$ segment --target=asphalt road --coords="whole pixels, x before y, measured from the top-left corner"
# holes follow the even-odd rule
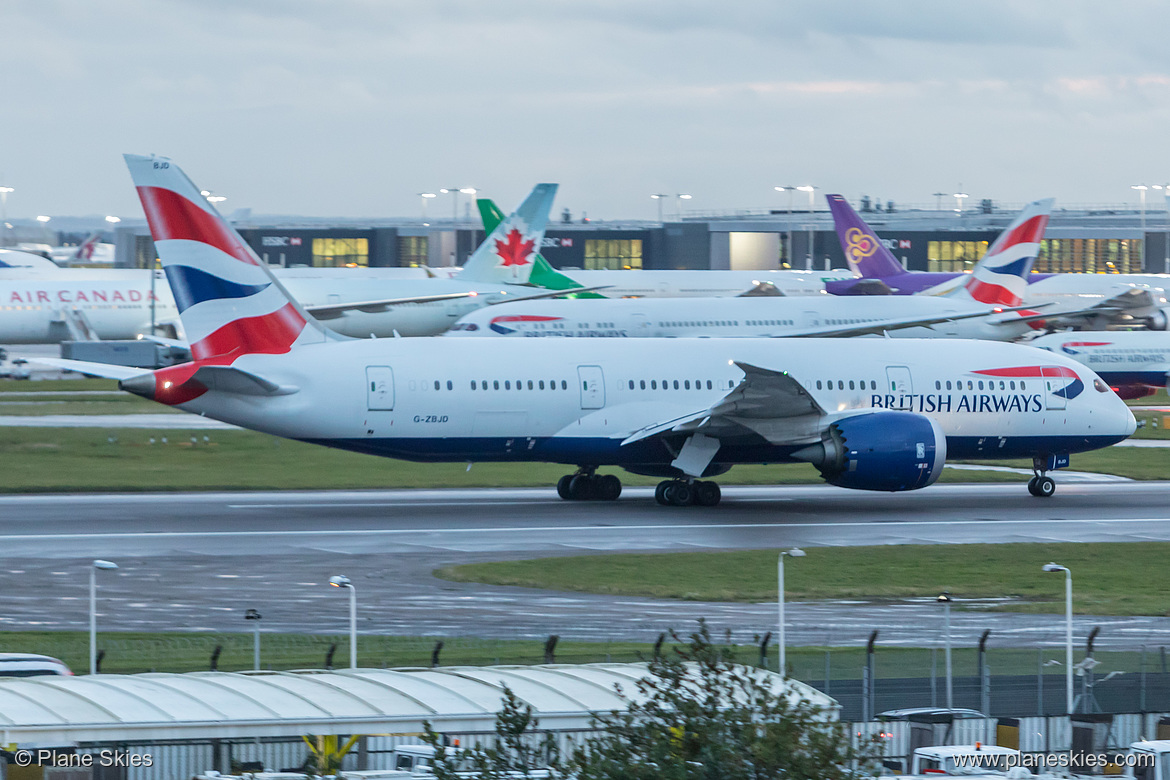
[[[1043,541],[1170,541],[1170,483],[1064,483],[1052,500],[1033,499],[1020,485],[938,485],[913,494],[859,493],[824,487],[726,488],[724,503],[714,509],[658,507],[645,489],[631,489],[615,504],[562,502],[549,490],[458,490],[181,494],[0,496],[0,628],[84,628],[86,619],[87,562],[95,557],[116,560],[120,571],[101,573],[101,622],[105,629],[244,630],[243,611],[251,606],[262,611],[266,631],[345,632],[345,599],[325,584],[330,574],[347,573],[358,587],[362,631],[421,635],[574,638],[651,641],[665,628],[686,628],[700,615],[746,640],[775,626],[775,604],[711,604],[545,592],[439,581],[429,574],[437,566],[477,560],[631,550],[688,550],[874,544]],[[790,604],[789,641],[794,644],[859,644],[876,627],[883,644],[932,644],[940,640],[938,607],[928,600],[890,604]],[[972,603],[952,614],[955,642],[970,643],[987,627],[998,645],[1062,644],[1061,617],[982,612]],[[1078,636],[1101,624],[1103,648],[1170,645],[1170,618],[1086,619],[1077,626]]]

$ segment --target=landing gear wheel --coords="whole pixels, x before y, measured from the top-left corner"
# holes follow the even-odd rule
[[[665,492],[665,496],[669,504],[675,506],[686,506],[694,502],[694,490],[691,484],[683,481],[671,482]]]
[[[573,478],[573,475],[564,475],[558,480],[556,488],[560,498],[564,500],[571,500],[572,496],[570,492],[570,484]]]
[[[1033,477],[1028,484],[1028,490],[1032,496],[1045,498],[1050,497],[1055,493],[1056,487],[1056,483],[1052,478],[1045,475]]]
[[[615,501],[620,495],[622,490],[622,486],[619,478],[614,475],[610,474],[598,477],[595,486],[595,495],[597,499],[607,501]]]
[[[579,474],[573,476],[570,481],[568,487],[571,500],[588,500],[594,497],[594,480],[590,475]]]
[[[666,498],[666,490],[672,483],[669,481],[661,481],[656,487],[654,497],[657,504],[665,506],[669,504]]]
[[[720,501],[721,497],[721,490],[718,484],[713,482],[697,482],[694,486],[694,499],[695,503],[701,506],[710,507],[717,505]]]

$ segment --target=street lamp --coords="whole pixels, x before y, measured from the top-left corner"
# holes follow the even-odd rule
[[[950,606],[952,601],[949,592],[944,592],[936,597],[936,601],[944,605],[945,625],[944,629],[945,635],[945,666],[946,688],[946,705],[948,709],[953,708],[953,686],[951,640],[950,619]]]
[[[663,207],[662,209],[663,199],[670,197],[668,194],[660,193],[656,193],[649,195],[652,199],[656,200],[657,204],[658,217],[658,221],[661,225],[663,222]]]
[[[814,254],[814,227],[812,221],[814,206],[815,191],[817,187],[810,185],[804,185],[795,188],[800,191],[807,192],[809,196],[809,214],[808,237],[808,252],[806,258],[806,271],[811,271]]]
[[[96,559],[92,561],[89,576],[89,618],[90,640],[90,667],[89,671],[91,675],[97,674],[96,624],[96,571],[101,570],[118,570],[117,564],[110,561]]]
[[[789,557],[797,558],[807,555],[801,548],[794,548],[785,551],[781,551],[778,557],[778,587],[779,647],[779,671],[782,676],[786,676],[786,644],[785,595],[784,558]]]
[[[38,215],[35,219],[42,224],[47,223],[51,220],[51,216],[42,215]]]
[[[247,609],[244,618],[248,621],[253,621],[254,639],[254,660],[253,669],[260,670],[260,623],[262,616],[256,609]]]
[[[682,221],[682,201],[691,199],[694,197],[690,194],[677,194],[676,196],[678,200],[677,203],[677,215],[680,222]]]
[[[963,192],[957,192],[952,195],[956,200],[957,206],[956,211],[959,216],[962,216],[963,210],[963,201],[970,196]]]
[[[116,216],[105,216],[105,221],[109,223],[114,224],[121,222],[120,218]]]
[[[787,223],[787,244],[786,259],[790,267],[792,263],[792,225],[793,199],[796,187],[791,184],[786,186],[775,186],[774,190],[778,192],[788,192]]]
[[[202,190],[200,193],[209,203],[214,204],[222,202],[226,200],[227,196],[217,195],[210,191],[206,190]]]
[[[1145,271],[1146,251],[1145,218],[1146,191],[1150,188],[1146,185],[1142,184],[1131,185],[1131,189],[1138,190],[1140,198],[1140,219],[1142,247],[1141,251],[1142,271]]]
[[[1048,573],[1064,572],[1066,576],[1066,695],[1068,714],[1073,714],[1074,706],[1073,679],[1073,633],[1072,588],[1071,572],[1069,568],[1052,563],[1042,566],[1042,571]]]
[[[357,669],[357,652],[356,641],[357,637],[356,624],[356,591],[349,578],[343,575],[335,575],[330,578],[329,583],[331,586],[341,588],[348,588],[350,592],[350,669]]]
[[[431,192],[425,192],[421,193],[417,193],[421,200],[422,214],[422,218],[425,223],[427,217],[427,204],[428,200],[436,198],[438,194]]]
[[[1167,230],[1164,242],[1164,247],[1165,253],[1163,274],[1170,274],[1170,184],[1160,185],[1154,184],[1152,188],[1163,192],[1164,196],[1163,202],[1166,215]]]

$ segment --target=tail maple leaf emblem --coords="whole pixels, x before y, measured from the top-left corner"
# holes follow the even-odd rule
[[[524,241],[521,233],[514,228],[506,235],[506,241],[496,240],[496,253],[501,259],[499,266],[503,267],[528,265],[531,261],[527,258],[534,252],[535,240]]]

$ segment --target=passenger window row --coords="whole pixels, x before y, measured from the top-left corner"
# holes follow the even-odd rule
[[[656,390],[660,389],[667,390],[699,390],[704,389],[704,380],[681,380],[651,380],[628,380],[628,390],[636,390]],[[721,382],[717,384],[711,380],[705,380],[705,389],[710,390],[723,387]],[[736,381],[728,379],[727,389],[734,388]]]
[[[657,323],[659,327],[720,327],[739,326],[739,321],[727,321],[720,320],[716,321],[670,321]]]
[[[789,326],[789,327],[794,325],[794,320],[785,319],[781,320],[749,320],[745,322],[749,326]]]
[[[485,391],[490,390],[521,390],[525,389],[532,390],[545,390],[547,385],[548,390],[558,390],[558,380],[549,380],[547,384],[545,380],[518,380],[514,383],[510,380],[491,380],[489,388],[489,380],[470,381],[470,389],[475,390],[479,389]],[[566,380],[560,380],[560,390],[567,390],[568,384]],[[452,383],[448,382],[449,390]]]
[[[836,389],[843,390],[847,388],[850,390],[858,389],[863,390],[867,390],[867,380],[861,380],[856,382],[853,380],[827,380],[824,384],[826,389],[830,390],[834,389],[834,381],[836,384]],[[868,380],[869,389],[873,390],[877,390],[877,383],[873,380]],[[822,380],[816,380],[816,389],[822,389]]]
[[[1013,380],[998,380],[998,390],[1017,390],[1017,382]],[[985,390],[985,381],[978,381],[966,380],[966,390]],[[995,380],[990,380],[986,382],[986,390],[992,390],[997,389]],[[959,390],[964,390],[964,380],[954,381],[954,389]],[[1021,379],[1018,383],[1018,389],[1022,391],[1026,390],[1025,382]],[[937,391],[943,389],[944,383],[936,380],[935,385]],[[945,390],[952,390],[952,382],[948,379],[945,383]]]

